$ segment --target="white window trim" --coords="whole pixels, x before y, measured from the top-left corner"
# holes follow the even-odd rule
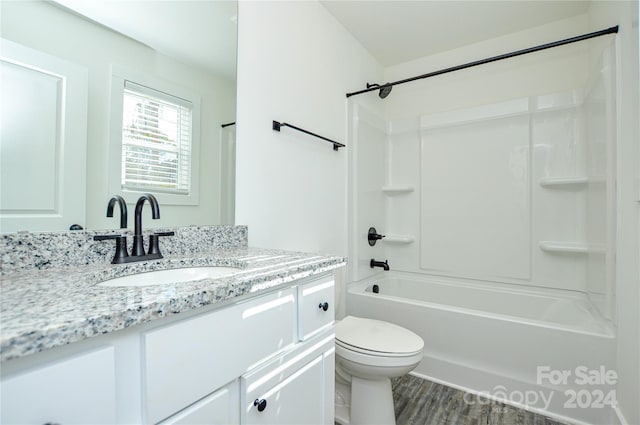
[[[200,94],[169,81],[121,67],[113,64],[111,70],[111,83],[109,145],[108,184],[110,195],[118,194],[124,197],[127,203],[135,203],[141,194],[147,192],[152,192],[161,205],[199,205],[199,197],[200,130],[201,108],[201,101]],[[123,188],[121,184],[122,157],[122,125],[124,85],[125,80],[163,92],[186,100],[192,103],[193,107],[192,114],[192,137],[190,181],[190,193],[185,195],[156,192],[149,190],[139,191]]]

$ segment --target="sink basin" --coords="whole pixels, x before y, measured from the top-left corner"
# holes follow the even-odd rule
[[[232,267],[223,267],[212,266],[208,267],[194,267],[155,271],[130,275],[112,279],[99,283],[98,286],[115,287],[149,286],[167,284],[177,284],[209,278],[216,278],[230,275],[240,271],[243,269]]]

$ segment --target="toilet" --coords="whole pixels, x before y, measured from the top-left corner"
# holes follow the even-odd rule
[[[347,316],[335,325],[336,368],[335,419],[337,423],[344,425],[395,425],[395,417],[391,386],[391,378],[402,376],[417,367],[423,356],[424,340],[409,330],[394,324],[382,321],[351,316]]]

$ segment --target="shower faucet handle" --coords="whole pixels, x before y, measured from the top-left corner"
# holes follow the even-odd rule
[[[368,242],[370,246],[374,246],[376,244],[377,240],[379,240],[385,237],[385,235],[378,234],[376,229],[374,228],[376,227],[370,227],[368,231]]]

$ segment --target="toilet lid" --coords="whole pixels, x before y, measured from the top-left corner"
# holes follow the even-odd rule
[[[424,346],[424,342],[421,337],[409,330],[391,323],[377,320],[361,318],[352,316],[348,316],[336,324],[336,340],[348,345],[361,349],[374,352],[389,353],[414,353],[422,350]]]

